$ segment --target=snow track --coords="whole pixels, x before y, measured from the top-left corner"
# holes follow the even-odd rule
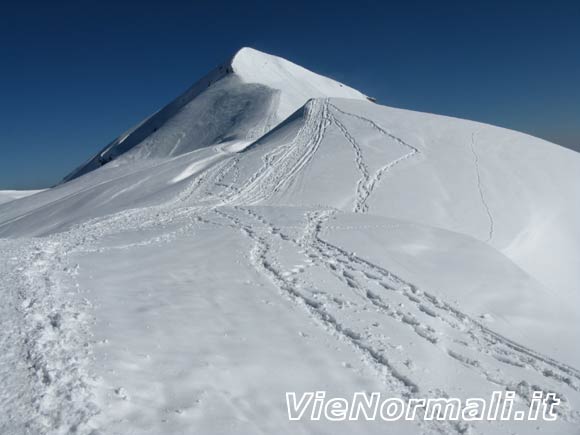
[[[49,433],[62,434],[85,430],[85,424],[97,411],[92,395],[94,380],[88,373],[86,367],[91,355],[88,347],[90,319],[87,308],[88,301],[83,300],[74,284],[76,268],[67,262],[68,255],[75,250],[82,241],[82,235],[77,239],[62,238],[58,236],[28,242],[14,251],[2,246],[2,258],[9,258],[8,271],[3,270],[3,276],[12,288],[11,299],[15,311],[3,318],[3,323],[8,323],[14,340],[5,350],[19,355],[21,362],[16,368],[5,361],[1,362],[2,371],[11,366],[11,372],[3,374],[3,378],[13,380],[4,384],[2,393],[3,411],[8,418],[0,420],[1,433],[17,433],[23,424],[31,433]],[[29,405],[35,411],[25,410]]]
[[[453,306],[405,281],[391,272],[326,241],[321,236],[325,225],[337,211],[331,210],[312,211],[305,214],[306,221],[301,237],[293,238],[259,214],[255,208],[236,208],[228,213],[216,210],[256,243],[252,254],[253,264],[294,300],[307,307],[310,314],[326,328],[369,356],[368,362],[381,368],[381,376],[386,376],[387,388],[394,388],[393,378],[400,382],[398,393],[408,398],[427,394],[420,381],[413,379],[413,371],[398,361],[414,361],[413,355],[401,350],[400,343],[383,341],[370,334],[377,318],[367,316],[367,324],[356,313],[371,307],[383,317],[380,321],[390,329],[404,327],[413,332],[419,341],[424,341],[442,356],[458,362],[481,376],[485,381],[503,389],[516,391],[523,402],[530,403],[532,390],[555,392],[562,402],[561,417],[572,422],[580,422],[580,414],[569,407],[567,395],[580,392],[580,373],[572,367],[542,355],[496,333]],[[274,256],[272,247],[280,243],[290,244],[305,256],[309,267],[298,272],[285,270]],[[308,278],[316,267],[321,267],[337,279],[342,286],[354,294],[349,301],[336,295],[336,288],[330,293],[310,282]],[[397,349],[394,362],[380,349]],[[446,428],[462,433],[463,427]],[[255,223],[242,219],[243,214],[249,216]],[[446,394],[440,387],[437,394]]]
[[[482,182],[481,171],[479,161],[479,156],[475,149],[476,145],[476,140],[479,130],[472,133],[470,146],[474,158],[474,162],[476,171],[477,181],[477,186],[481,202],[485,210],[487,217],[489,221],[489,228],[487,237],[486,242],[491,242],[494,232],[494,220],[491,211],[484,194]]]
[[[409,149],[409,152],[381,167],[371,175],[364,161],[363,154],[360,146],[342,123],[340,123],[334,116],[332,119],[338,126],[346,138],[352,145],[355,151],[356,158],[355,159],[357,166],[362,175],[357,185],[357,195],[353,211],[356,213],[367,212],[369,208],[367,201],[377,185],[378,185],[385,173],[401,162],[419,153],[419,150],[398,137],[388,132],[370,119],[342,110],[333,104],[329,104],[332,109],[343,115],[352,117],[369,124],[383,135],[391,139]]]
[[[233,192],[221,196],[224,204],[240,205],[261,203],[270,199],[290,186],[300,172],[306,168],[315,156],[323,140],[329,126],[335,125],[352,147],[355,155],[354,162],[361,176],[356,185],[355,203],[352,211],[359,213],[369,212],[368,199],[379,184],[384,175],[394,167],[418,153],[418,149],[408,144],[400,138],[388,132],[372,120],[345,111],[330,103],[328,99],[311,99],[304,108],[304,120],[293,140],[280,146],[274,148],[263,156],[261,167],[238,188]],[[383,165],[372,174],[365,160],[364,153],[361,146],[343,123],[338,119],[337,114],[341,116],[349,116],[365,123],[377,131],[383,136],[408,149],[407,153]]]
[[[3,289],[11,290],[3,304],[2,329],[11,333],[2,336],[3,353],[0,359],[0,377],[4,381],[0,396],[3,412],[0,422],[0,433],[19,434],[26,430],[34,434],[92,434],[91,419],[100,412],[95,402],[94,391],[99,381],[88,370],[92,356],[90,344],[91,340],[92,310],[90,302],[83,297],[83,290],[78,287],[75,277],[79,271],[77,264],[70,264],[69,257],[88,252],[107,252],[100,245],[102,239],[131,230],[158,227],[162,228],[175,221],[181,222],[177,229],[152,238],[116,247],[116,249],[130,249],[136,247],[169,242],[181,233],[189,231],[194,222],[184,209],[168,208],[167,203],[165,207],[130,210],[75,226],[68,231],[43,238],[20,241],[0,241],[0,257],[5,261],[0,267],[3,279]],[[19,361],[15,368],[14,361]]]
[[[372,191],[368,185],[370,177],[368,168],[364,160],[361,148],[357,142],[349,133],[345,126],[333,116],[332,120],[336,124],[347,140],[352,145],[355,155],[355,162],[358,169],[361,174],[361,177],[357,183],[356,190],[356,196],[354,208],[354,212],[366,212],[366,207],[365,203]]]
[[[308,163],[316,153],[324,135],[325,131],[329,124],[328,109],[328,101],[313,99],[308,102],[304,108],[305,114],[305,119],[293,140],[286,144],[275,148],[263,156],[263,165],[239,188],[238,193],[225,200],[228,204],[254,204],[268,199],[288,185]]]
[[[313,318],[329,331],[342,340],[357,348],[385,379],[386,383],[393,389],[406,398],[411,393],[417,391],[417,387],[413,382],[402,375],[389,363],[385,356],[360,341],[360,335],[347,328],[331,315],[323,310],[320,303],[300,291],[300,286],[295,278],[288,278],[288,274],[279,269],[276,262],[269,259],[269,254],[271,250],[271,244],[267,237],[261,236],[252,226],[243,224],[241,220],[234,215],[225,213],[216,208],[217,214],[229,220],[234,228],[239,229],[255,243],[249,258],[256,268],[272,280],[283,294],[299,305],[305,307]],[[281,234],[282,239],[286,238]]]
[[[389,392],[403,398],[419,397],[422,392],[419,386],[404,371],[404,365],[390,360],[388,351],[374,344],[366,329],[363,333],[354,326],[352,318],[344,317],[344,312],[349,310],[347,305],[353,306],[314,287],[307,279],[297,277],[304,270],[292,271],[285,270],[273,254],[273,247],[280,241],[291,244],[297,248],[306,248],[302,253],[310,262],[316,256],[306,246],[310,228],[309,224],[301,240],[294,240],[251,209],[236,207],[231,212],[215,209],[215,213],[229,221],[232,227],[239,230],[254,242],[249,259],[256,269],[270,279],[285,297],[306,310],[311,318],[338,340],[346,343],[357,351],[368,365],[373,368]],[[465,433],[466,425],[460,422],[444,422],[434,421],[426,424],[421,422],[420,426],[427,426],[439,433]],[[242,218],[243,212],[258,224],[248,222]],[[324,212],[320,216],[327,218],[331,214]],[[395,348],[394,344],[390,346],[391,350]]]

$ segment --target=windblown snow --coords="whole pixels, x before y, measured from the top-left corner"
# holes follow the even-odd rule
[[[4,203],[29,196],[41,191],[43,190],[0,190],[0,204]]]
[[[580,304],[580,155],[535,137],[475,122],[391,108],[373,103],[360,92],[276,57],[246,47],[168,105],[114,141],[52,189],[0,204],[0,345],[0,432],[4,434],[113,434],[388,433],[577,434],[580,421],[580,326],[576,309]],[[494,390],[516,390],[516,408],[526,409],[534,390],[556,393],[562,404],[558,421],[437,422],[433,421],[366,422],[288,421],[284,393],[318,390],[338,396],[377,390],[391,397],[488,397]]]

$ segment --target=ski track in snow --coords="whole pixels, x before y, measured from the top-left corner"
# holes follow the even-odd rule
[[[263,156],[261,167],[239,188],[238,192],[230,197],[226,202],[233,204],[253,204],[266,200],[289,184],[300,171],[305,167],[315,154],[324,136],[324,132],[329,124],[328,113],[328,101],[313,99],[305,106],[305,120],[293,140],[288,143],[275,148]]]
[[[471,150],[474,158],[474,162],[476,171],[477,181],[477,186],[481,202],[485,210],[489,223],[489,228],[487,237],[486,242],[490,242],[492,240],[494,232],[494,222],[492,214],[489,206],[487,202],[484,194],[482,181],[479,160],[479,156],[475,149],[476,145],[476,138],[479,132],[480,131],[476,131],[472,133],[471,140]]]
[[[173,156],[179,147],[179,146],[183,140],[186,136],[186,134],[185,132],[181,132],[177,135],[179,136],[170,152],[169,153],[168,155]]]

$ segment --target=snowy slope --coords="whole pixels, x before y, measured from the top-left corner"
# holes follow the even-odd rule
[[[35,194],[43,190],[2,190],[0,193],[0,204],[12,201],[16,199],[23,198]]]
[[[347,211],[365,211],[462,233],[490,243],[546,286],[560,289],[567,298],[578,292],[580,254],[579,203],[569,198],[580,198],[579,154],[532,137],[492,126],[450,118],[389,108],[364,101],[344,100],[313,100],[273,131],[242,152],[230,153],[217,145],[171,160],[140,161],[130,168],[106,166],[107,172],[91,175],[92,179],[75,181],[12,207],[0,209],[5,225],[0,222],[0,234],[17,234],[20,226],[26,235],[32,229],[37,234],[130,206],[155,204],[189,186],[195,174],[207,166],[232,167],[210,190],[234,203],[302,204],[325,204]],[[243,195],[232,194],[228,185],[233,175],[244,190]],[[44,219],[47,213],[61,215],[58,219]],[[43,213],[28,213],[43,204]],[[70,206],[61,206],[62,197]]]
[[[580,248],[580,176],[580,155],[527,135],[474,122],[384,107],[368,102],[362,94],[275,57],[244,48],[229,62],[208,75],[183,96],[103,151],[115,160],[103,167],[94,159],[58,187],[0,206],[0,325],[1,433],[99,433],[108,434],[389,433],[576,434],[580,419],[580,328],[577,318]],[[358,391],[379,391],[390,397],[488,397],[493,390],[516,390],[516,409],[526,409],[532,390],[554,391],[563,402],[558,422],[392,422],[288,422],[284,392],[326,390],[332,395],[348,396]]]
[[[228,62],[221,65],[197,82],[188,90],[162,109],[116,139],[90,160],[65,177],[66,182],[123,156],[123,160],[130,160],[159,157],[172,157],[210,145],[222,144],[222,148],[239,149],[261,136],[304,104],[310,97],[337,97],[365,99],[363,94],[347,86],[307,70],[284,59],[249,48],[242,48]]]
[[[327,204],[345,211],[366,212],[402,219],[466,234],[490,243],[547,286],[561,289],[566,297],[578,294],[580,279],[580,227],[577,223],[580,215],[580,181],[580,154],[527,135],[479,123],[385,107],[363,101],[331,100],[308,104],[307,116],[300,116],[283,126],[276,134],[261,139],[241,157],[240,167],[257,168],[275,145],[285,142],[302,126],[307,130],[306,139],[297,144],[309,151],[297,151],[300,146],[293,146],[292,152],[307,155],[308,162],[300,161],[301,171],[286,170],[291,157],[281,157],[279,165],[275,156],[268,160],[270,167],[248,188],[254,196],[242,197],[244,202],[266,202],[273,204]],[[268,185],[282,181],[285,185],[270,192]],[[313,142],[309,140],[311,131],[322,130]]]

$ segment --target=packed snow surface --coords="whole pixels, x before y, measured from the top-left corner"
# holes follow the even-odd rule
[[[580,326],[576,309],[580,304],[580,154],[527,135],[479,123],[375,105],[358,91],[273,56],[246,47],[163,109],[114,141],[55,188],[0,205],[0,323],[1,434],[113,434],[388,433],[577,434],[580,423]],[[492,391],[516,390],[516,409],[526,409],[534,389],[556,393],[562,402],[558,422],[510,421],[463,423],[447,421],[352,422],[288,421],[284,393],[326,390],[329,395],[347,397],[358,391],[381,392],[388,398],[489,397]]]

